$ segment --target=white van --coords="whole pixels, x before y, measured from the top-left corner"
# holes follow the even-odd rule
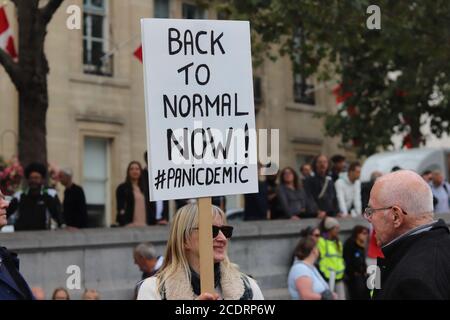
[[[421,174],[427,170],[440,170],[444,175],[446,180],[449,181],[450,175],[449,169],[450,165],[450,148],[443,148],[439,149],[433,148],[418,148],[414,149],[377,153],[371,156],[363,163],[361,174],[361,181],[364,182],[369,181],[372,172],[379,171],[383,173],[390,173],[394,167],[399,167],[402,169],[406,169],[413,170],[419,174]]]

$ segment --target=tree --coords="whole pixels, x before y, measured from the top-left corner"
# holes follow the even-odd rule
[[[19,59],[16,63],[4,50],[0,49],[0,61],[18,91],[19,99],[19,158],[22,164],[26,165],[33,161],[37,161],[47,164],[46,125],[46,117],[48,106],[47,76],[49,72],[49,65],[44,50],[44,45],[47,32],[47,26],[56,11],[64,0],[48,0],[42,7],[39,0],[10,0],[15,4],[19,28]]]
[[[393,144],[392,138],[395,134],[404,136],[404,146],[415,147],[426,143],[421,127],[428,120],[432,134],[440,138],[444,132],[450,134],[450,2],[445,0],[429,1],[395,1],[383,0],[376,2],[381,10],[381,30],[369,30],[366,23],[371,14],[365,13],[372,1],[364,0],[347,0],[343,1],[327,0],[251,0],[245,1],[229,0],[215,2],[217,9],[235,19],[249,19],[254,32],[253,49],[258,57],[262,53],[272,54],[274,45],[279,49],[279,54],[290,54],[295,69],[305,76],[316,74],[319,80],[340,79],[340,85],[334,89],[339,107],[337,113],[325,115],[325,128],[328,135],[335,136],[339,135],[344,143],[352,143],[359,155],[369,155]]]

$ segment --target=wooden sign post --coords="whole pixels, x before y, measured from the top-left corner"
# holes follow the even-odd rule
[[[212,225],[212,202],[211,197],[198,198],[199,218],[199,242],[200,264],[200,275],[201,293],[214,293],[214,266],[213,248]]]

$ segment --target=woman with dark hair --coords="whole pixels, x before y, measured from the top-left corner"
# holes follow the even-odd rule
[[[118,186],[116,191],[117,209],[117,221],[120,226],[147,226],[147,206],[144,195],[145,187],[142,182],[141,175],[143,170],[141,164],[137,161],[131,161],[127,168],[126,181]]]
[[[347,286],[348,292],[351,300],[370,300],[370,294],[366,284],[367,280],[366,250],[365,250],[368,239],[369,229],[364,226],[358,225],[353,228],[351,237],[344,243],[344,259],[346,264],[345,277],[345,282]]]
[[[309,226],[307,227],[302,229],[299,234],[300,236],[299,242],[306,238],[310,237],[317,242],[319,239],[321,235],[319,227],[315,227]],[[290,264],[292,265],[295,261],[297,258],[296,259],[297,246],[295,250],[294,250]]]
[[[331,300],[336,299],[337,295],[331,292],[328,285],[315,266],[315,264],[319,256],[319,252],[317,246],[317,240],[310,236],[304,238],[302,237],[296,247],[295,252],[295,260],[290,270],[288,277],[288,290],[293,300]]]
[[[282,219],[291,219],[296,220],[300,218],[304,218],[309,217],[309,207],[306,195],[303,189],[300,185],[297,173],[290,167],[285,167],[280,174],[280,184],[277,195],[279,205],[278,216],[275,218]]]

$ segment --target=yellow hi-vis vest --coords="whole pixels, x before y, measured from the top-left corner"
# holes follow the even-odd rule
[[[328,240],[320,236],[317,246],[320,253],[319,268],[322,273],[328,280],[330,277],[331,271],[334,271],[336,276],[335,277],[336,281],[343,279],[345,270],[345,262],[343,258],[343,249],[342,244],[339,240],[339,249],[336,241],[332,240]]]

